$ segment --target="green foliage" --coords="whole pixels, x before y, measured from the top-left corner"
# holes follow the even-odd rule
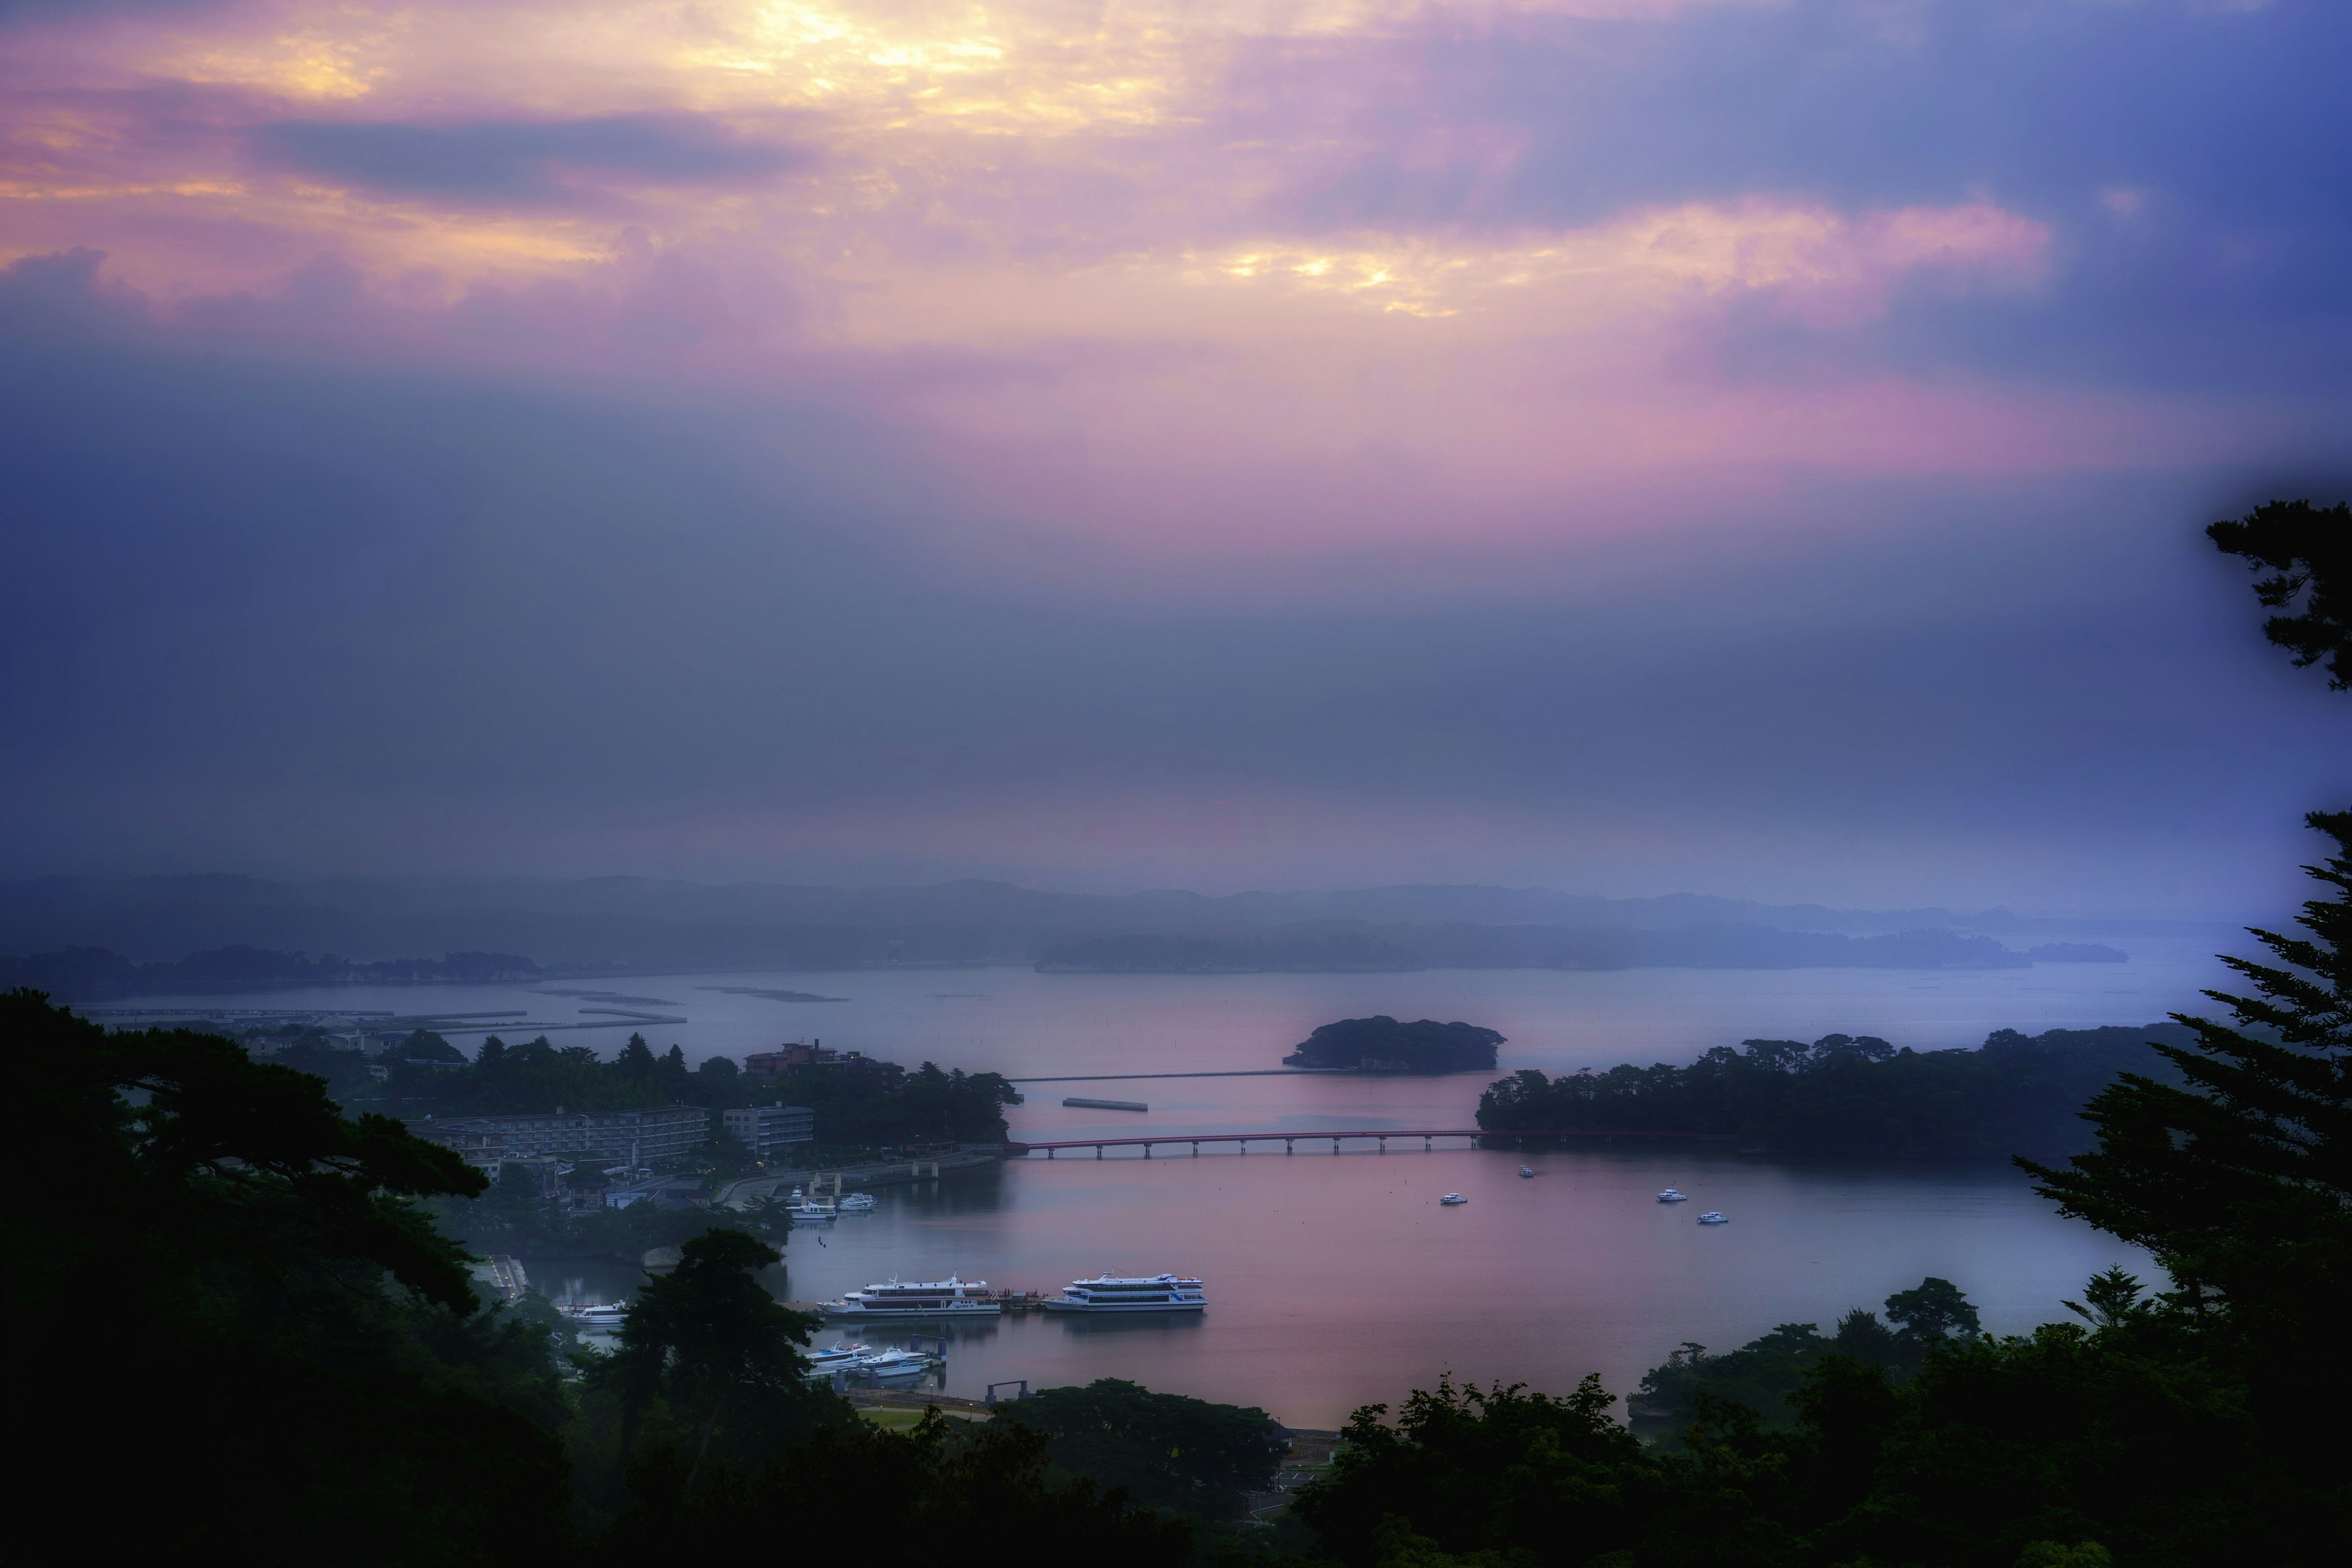
[[[2139,1300],[2143,1288],[2137,1278],[2117,1265],[2092,1278],[2084,1289],[2085,1304],[2067,1300],[2063,1305],[2098,1328],[2115,1328],[2129,1321],[2133,1315],[2142,1310]]]
[[[1442,1024],[1427,1019],[1405,1025],[1387,1016],[1343,1020],[1318,1027],[1283,1061],[1289,1066],[1317,1068],[1387,1068],[1430,1072],[1491,1069],[1496,1063],[1496,1048],[1507,1037],[1493,1030],[1457,1022]]]
[[[788,1543],[796,1560],[863,1563],[880,1555],[914,1563],[1008,1560],[1124,1568],[1181,1568],[1192,1556],[1189,1530],[1087,1479],[1058,1481],[1051,1475],[1045,1436],[1013,1422],[958,1432],[934,1410],[907,1436],[877,1433],[858,1421],[827,1427],[753,1468],[719,1468],[692,1487],[689,1464],[665,1449],[635,1467],[631,1477],[634,1503],[608,1537],[600,1560],[632,1567],[647,1563],[760,1563]]]
[[[2244,557],[2251,567],[2273,574],[2254,585],[2264,606],[2290,611],[2265,621],[2268,640],[2293,652],[2298,668],[2325,661],[2334,690],[2352,690],[2352,502],[2324,510],[2305,500],[2273,501],[2256,508],[2244,518],[2215,522],[2206,531],[2221,552]]]
[[[2007,1568],[2020,1561],[2097,1562],[2093,1546],[2125,1563],[2174,1568],[2245,1562],[2282,1568],[2334,1562],[2347,1485],[2339,1466],[2300,1460],[2304,1430],[2270,1428],[2252,1416],[2240,1383],[2205,1350],[2193,1314],[2166,1308],[2096,1331],[2054,1324],[2023,1339],[1958,1339],[1926,1348],[1907,1382],[1828,1348],[1803,1324],[1766,1338],[1818,1344],[1788,1401],[1794,1421],[1769,1430],[1748,1410],[1702,1392],[1680,1446],[1645,1448],[1605,1416],[1610,1399],[1591,1379],[1568,1401],[1508,1390],[1416,1393],[1393,1427],[1377,1405],[1357,1413],[1339,1462],[1296,1505],[1329,1558],[1350,1568],[1434,1562],[1734,1564],[1828,1568],[1874,1562],[1936,1568]]]
[[[1884,1302],[1888,1320],[1898,1326],[1898,1340],[1906,1347],[1925,1347],[1960,1338],[1973,1338],[1981,1332],[1978,1310],[1950,1281],[1930,1275],[1916,1289],[1894,1294]]]
[[[662,1207],[645,1200],[619,1208],[566,1209],[520,1185],[500,1184],[472,1199],[441,1199],[432,1205],[436,1219],[446,1230],[481,1254],[507,1254],[528,1258],[599,1258],[635,1264],[649,1248],[678,1246],[719,1226],[744,1228],[780,1245],[790,1230],[790,1217],[781,1207],[760,1206],[750,1214],[719,1213],[694,1205]]]
[[[2178,1025],[2144,1029],[2053,1030],[2032,1038],[2010,1030],[1995,1031],[1979,1050],[1917,1052],[1869,1037],[1829,1036],[1813,1043],[1749,1039],[1740,1050],[1717,1047],[1686,1068],[1665,1065],[1547,1076],[1529,1068],[1494,1082],[1481,1099],[1477,1120],[1485,1129],[1543,1128],[1691,1131],[1731,1136],[1778,1150],[1834,1155],[1925,1158],[2006,1158],[2022,1152],[2059,1158],[2084,1146],[2088,1139],[2079,1114],[2083,1102],[2124,1069],[2169,1070],[2149,1044],[2190,1038]]]
[[[1815,1323],[1785,1323],[1734,1352],[1710,1357],[1703,1345],[1687,1342],[1645,1375],[1629,1407],[1635,1430],[1679,1438],[1711,1406],[1737,1405],[1751,1412],[1765,1428],[1793,1424],[1809,1375],[1836,1358],[1904,1381],[1918,1370],[1930,1346],[1978,1331],[1976,1309],[1948,1281],[1929,1276],[1919,1288],[1890,1296],[1884,1306],[1895,1329],[1864,1308],[1855,1308],[1840,1321],[1832,1336],[1824,1338]]]
[[[341,1118],[319,1079],[252,1060],[231,1042],[183,1030],[110,1035],[20,990],[0,997],[0,1044],[23,1090],[27,1164],[47,1181],[43,1202],[8,1208],[6,1330],[20,1356],[14,1394],[37,1419],[37,1438],[18,1460],[17,1488],[63,1518],[103,1519],[115,1550],[262,1562],[462,1563],[497,1560],[563,1538],[563,1472],[552,1429],[566,1409],[542,1328],[477,1307],[463,1251],[434,1231],[415,1199],[478,1191],[480,1175],[382,1117]],[[141,1467],[135,1510],[121,1510],[123,1436],[179,1411],[194,1425],[165,1464]]]
[[[1521,1387],[1456,1388],[1449,1382],[1411,1394],[1393,1426],[1381,1421],[1385,1405],[1356,1411],[1330,1471],[1301,1491],[1292,1510],[1317,1532],[1325,1554],[1351,1568],[1370,1568],[1407,1549],[1425,1561],[1430,1553],[1533,1553],[1532,1561],[1584,1560],[1644,1542],[1670,1498],[1664,1468],[1606,1415],[1612,1398],[1590,1377],[1566,1399],[1528,1393]],[[1573,1545],[1562,1552],[1561,1531],[1572,1531]]]
[[[544,1037],[513,1046],[493,1036],[484,1042],[470,1072],[446,1071],[437,1067],[396,1066],[380,1090],[352,1083],[345,1102],[394,1107],[403,1117],[548,1113],[559,1106],[572,1111],[611,1111],[679,1102],[717,1110],[759,1104],[793,1103],[815,1110],[819,1134],[829,1148],[877,1149],[916,1142],[1002,1142],[1007,1134],[1003,1108],[1021,1103],[1019,1092],[999,1074],[946,1071],[927,1061],[911,1073],[893,1066],[880,1071],[808,1070],[780,1081],[743,1076],[732,1062],[689,1070],[678,1046],[656,1054],[642,1036],[633,1035],[614,1061],[606,1062],[590,1046],[555,1047]]]
[[[1265,1412],[1149,1391],[1130,1381],[1099,1379],[1086,1386],[1043,1390],[1012,1405],[999,1419],[1021,1424],[1046,1436],[1055,1466],[1128,1490],[1145,1503],[1214,1521],[1241,1516],[1249,1493],[1269,1487],[1287,1445]]]
[[[708,1460],[752,1459],[773,1451],[822,1421],[845,1415],[837,1397],[810,1387],[803,1349],[821,1320],[783,1308],[756,1279],[758,1272],[782,1260],[780,1252],[741,1231],[716,1229],[684,1243],[679,1266],[666,1278],[652,1278],[640,1289],[621,1333],[619,1350],[590,1366],[590,1386],[615,1396],[619,1413],[618,1452],[625,1461],[643,1435],[690,1452],[697,1469]]]

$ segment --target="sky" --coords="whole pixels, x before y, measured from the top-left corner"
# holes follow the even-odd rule
[[[2352,9],[2301,0],[1305,0],[1299,4],[0,0],[1,876],[167,872],[609,875],[882,883],[971,875],[1099,891],[1457,882],[2080,913],[2268,915],[2298,896],[2305,810],[2352,804],[2352,702],[2262,643],[2246,575],[2199,531],[2274,495],[2352,496]]]

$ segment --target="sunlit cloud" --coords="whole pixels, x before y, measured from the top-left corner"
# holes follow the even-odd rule
[[[2064,200],[1870,169],[1843,184],[1800,163],[1697,179],[1682,148],[1727,135],[1704,89],[1661,100],[1637,85],[1690,53],[1696,82],[1721,78],[1715,38],[1764,38],[1784,6],[1729,0],[1571,0],[1520,5],[1376,0],[1110,5],[1068,0],[604,0],[566,4],[227,3],[45,16],[0,37],[0,261],[86,249],[169,331],[310,352],[644,386],[827,398],[899,425],[996,524],[1160,549],[1310,551],[1346,538],[1576,536],[1607,517],[1701,515],[1770,473],[2036,472],[2223,451],[2275,409],[2190,405],[2177,391],[2051,384],[1873,343],[1917,312],[2020,310],[2064,289],[2084,247],[2066,222],[2148,231],[2159,182],[2108,169]],[[1810,0],[1859,58],[1917,61],[1921,41],[1879,11]],[[1748,168],[1734,126],[1717,165]]]

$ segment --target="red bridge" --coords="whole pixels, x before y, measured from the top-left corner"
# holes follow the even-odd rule
[[[1093,1148],[1098,1160],[1106,1148],[1139,1146],[1149,1159],[1155,1145],[1187,1144],[1195,1156],[1203,1143],[1234,1143],[1245,1154],[1248,1142],[1283,1142],[1286,1154],[1294,1153],[1296,1142],[1329,1140],[1335,1155],[1345,1140],[1375,1140],[1384,1154],[1388,1139],[1423,1138],[1426,1151],[1436,1138],[1601,1137],[1684,1138],[1698,1136],[1693,1131],[1632,1131],[1591,1129],[1403,1130],[1376,1130],[1307,1132],[1158,1135],[1030,1142],[1009,1142],[1003,1146],[1010,1156],[1044,1151],[1051,1160],[1061,1148]]]

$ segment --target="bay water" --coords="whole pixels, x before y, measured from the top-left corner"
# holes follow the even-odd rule
[[[1820,1323],[1937,1274],[1958,1283],[1998,1332],[2058,1320],[2088,1275],[2116,1262],[2150,1273],[2135,1250],[2060,1215],[2003,1165],[1744,1158],[1717,1146],[1616,1144],[1532,1153],[1422,1146],[1417,1138],[1391,1147],[1281,1145],[1022,1159],[879,1193],[877,1210],[796,1231],[770,1284],[782,1300],[819,1300],[879,1279],[961,1277],[1043,1291],[1095,1273],[1201,1275],[1212,1305],[1194,1318],[1014,1316],[952,1333],[944,1386],[968,1395],[1003,1379],[1047,1387],[1108,1376],[1265,1410],[1296,1426],[1326,1426],[1444,1376],[1565,1391],[1590,1372],[1620,1394],[1685,1341],[1727,1351],[1785,1321]],[[2130,963],[1987,971],[1436,971],[1391,975],[1065,975],[1007,968],[650,976],[544,986],[352,987],[200,999],[209,1006],[383,1008],[401,1014],[523,1010],[520,1019],[474,1021],[515,1040],[546,1023],[604,1023],[612,1007],[688,1019],[552,1034],[611,1054],[633,1026],[693,1061],[801,1040],[1027,1079],[1268,1069],[1319,1023],[1376,1013],[1472,1022],[1506,1034],[1499,1071],[1674,1062],[1746,1038],[1870,1033],[1921,1049],[1977,1046],[1990,1030],[2137,1025],[2209,1006],[2197,993],[2227,983],[2211,936],[2129,939]],[[1470,1126],[1487,1073],[1423,1078],[1246,1077],[1032,1082],[1010,1117],[1016,1140]],[[551,1295],[625,1296],[639,1280],[632,1269],[551,1262],[532,1273]],[[1062,1106],[1070,1095],[1144,1101],[1141,1114]],[[906,1343],[930,1324],[861,1334],[870,1344]],[[782,1002],[757,991],[826,995],[839,1001]],[[1684,1205],[1654,1201],[1669,1183],[1691,1195]],[[1732,1223],[1698,1226],[1709,1208]]]

